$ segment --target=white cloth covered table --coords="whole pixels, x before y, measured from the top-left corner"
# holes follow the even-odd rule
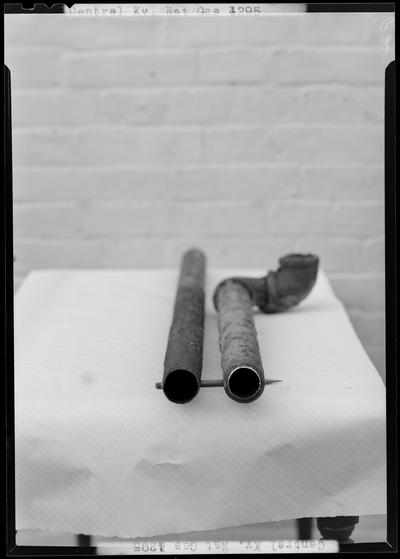
[[[222,388],[203,388],[191,403],[183,405],[171,404],[154,385],[162,379],[163,363],[179,270],[61,270],[31,272],[15,296],[16,479],[17,529],[37,529],[110,536],[130,537],[160,535],[303,517],[378,514],[386,512],[385,453],[385,387],[357,337],[344,310],[321,271],[312,294],[298,306],[285,313],[273,315],[254,314],[266,377],[283,381],[267,386],[261,398],[250,404],[239,404],[228,398]],[[207,302],[203,378],[220,378],[221,374],[216,315],[211,302],[212,290],[220,279],[236,274],[237,270],[207,270]],[[262,276],[266,270],[238,270],[243,275]]]

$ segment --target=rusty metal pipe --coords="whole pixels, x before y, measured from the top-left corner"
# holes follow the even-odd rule
[[[225,279],[217,285],[213,297],[214,305],[217,311],[224,388],[229,397],[239,402],[252,402],[262,395],[265,385],[269,383],[265,380],[253,317],[252,307],[257,306],[263,313],[273,313],[280,312],[300,303],[311,291],[317,278],[319,258],[311,254],[289,254],[279,259],[279,267],[277,271],[270,271],[265,277],[259,278],[236,277]]]
[[[162,388],[165,395],[170,401],[183,404],[192,400],[198,393],[201,383],[202,364],[203,358],[204,324],[204,288],[206,259],[204,255],[200,250],[192,249],[185,253],[182,260],[179,279],[174,306],[173,317],[168,339],[164,363],[164,370],[162,383],[157,383],[156,388]]]
[[[216,299],[217,303],[219,335],[224,388],[229,397],[239,402],[250,402],[258,398],[264,390],[265,380],[253,317],[251,296],[247,288],[238,282],[228,280],[219,288]]]

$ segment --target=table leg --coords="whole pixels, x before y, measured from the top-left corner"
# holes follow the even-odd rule
[[[323,539],[329,539],[336,540],[340,542],[344,542],[349,539],[356,525],[359,521],[359,516],[338,516],[336,517],[327,517],[317,518],[317,527],[322,536]]]
[[[297,519],[297,529],[298,539],[301,540],[310,540],[312,536],[312,525],[313,519],[311,518],[299,518],[301,519]]]

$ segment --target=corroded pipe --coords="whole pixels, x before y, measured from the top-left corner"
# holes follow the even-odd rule
[[[221,352],[221,362],[223,373],[223,381],[225,390],[229,397],[240,402],[250,402],[256,399],[262,394],[265,384],[264,375],[253,317],[251,296],[247,288],[239,282],[227,280],[218,290],[217,299],[219,337]]]
[[[266,383],[257,338],[252,311],[252,307],[257,306],[263,313],[274,313],[283,311],[301,302],[311,291],[317,278],[319,258],[311,254],[290,254],[280,258],[278,271],[269,271],[265,277],[259,278],[235,277],[226,279],[219,283],[214,292],[213,301],[217,312],[224,388],[229,397],[240,402],[252,402],[262,394]]]
[[[164,363],[163,384],[156,383],[156,387],[161,388],[168,399],[176,403],[186,403],[192,400],[197,394],[200,388],[203,356],[204,324],[204,288],[206,259],[204,255],[200,250],[192,249],[185,253],[182,260],[179,280],[175,299],[172,323],[170,329]]]

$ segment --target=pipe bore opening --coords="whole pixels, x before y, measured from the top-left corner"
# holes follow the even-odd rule
[[[163,390],[166,397],[171,401],[175,403],[186,403],[190,401],[195,397],[199,390],[199,385],[196,376],[190,372],[185,370],[178,370],[170,372],[164,382]]]
[[[241,400],[247,400],[251,399],[260,391],[261,385],[261,379],[257,372],[252,369],[244,367],[242,367],[233,371],[228,378],[228,386],[229,390],[234,397]]]

